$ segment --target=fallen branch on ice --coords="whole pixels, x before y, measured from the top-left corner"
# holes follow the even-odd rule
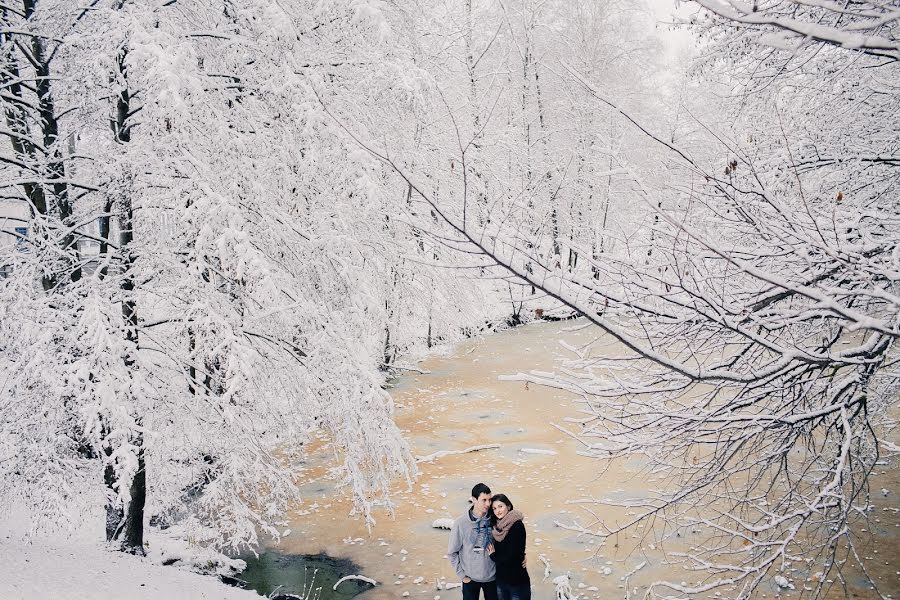
[[[546,581],[549,577],[552,572],[549,560],[548,560],[544,554],[539,554],[538,558],[544,565],[544,572],[542,581]]]
[[[556,451],[548,449],[530,448],[522,448],[518,451],[520,452],[528,454],[554,455],[558,454]]]
[[[633,575],[647,565],[647,561],[642,562],[622,577],[619,579],[625,581]]]
[[[900,452],[900,447],[886,440],[880,440],[879,443],[883,449],[892,452]]]
[[[567,573],[553,579],[556,589],[555,588],[557,600],[574,600],[573,591],[571,587],[569,574]]]
[[[560,528],[573,531],[584,534],[594,536],[600,536],[600,533],[596,533],[586,528],[576,525],[571,525],[563,523],[559,521],[554,521],[554,525]]]
[[[431,374],[431,372],[426,370],[422,370],[415,367],[406,366],[394,364],[381,363],[381,367],[398,370],[407,371],[413,372],[421,374]]]
[[[440,451],[424,456],[416,456],[416,463],[433,462],[435,459],[450,455],[457,455],[484,450],[501,448],[499,444],[488,444],[484,445],[479,445],[470,447],[463,450],[450,450]]]
[[[377,585],[376,581],[370,578],[360,575],[349,575],[341,578],[334,584],[333,588],[334,592],[340,584],[346,581],[351,580],[358,580],[363,581],[369,583],[374,586]]]

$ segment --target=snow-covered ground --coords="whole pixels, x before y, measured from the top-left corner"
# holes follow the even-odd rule
[[[151,538],[151,557],[141,558],[107,550],[100,539],[92,540],[89,531],[79,531],[68,537],[61,535],[53,536],[53,542],[43,535],[28,539],[25,534],[28,529],[28,518],[19,511],[13,510],[0,515],[0,593],[0,600],[45,600],[51,598],[64,598],[68,600],[213,600],[261,600],[256,593],[227,586],[214,577],[201,575],[176,567],[157,564],[166,554],[154,550]],[[157,540],[157,546],[165,546],[164,540]]]
[[[49,545],[40,542],[30,543],[15,539],[2,539],[0,543],[0,562],[4,575],[0,580],[0,597],[4,600],[44,600],[50,598],[65,598],[69,600],[157,600],[194,599],[258,600],[262,597],[252,592],[227,586],[215,579],[172,567],[159,566],[146,559],[109,551],[97,546],[77,544]]]

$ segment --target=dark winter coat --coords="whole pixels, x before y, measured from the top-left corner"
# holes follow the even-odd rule
[[[530,582],[528,572],[522,565],[525,557],[526,537],[526,530],[523,521],[516,521],[511,527],[503,542],[493,541],[495,551],[491,556],[496,565],[496,581],[514,584]]]

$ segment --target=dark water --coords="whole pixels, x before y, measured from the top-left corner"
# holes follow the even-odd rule
[[[349,560],[333,558],[324,554],[312,555],[292,555],[268,551],[256,557],[250,556],[241,557],[247,562],[247,567],[238,577],[248,583],[247,587],[265,596],[272,594],[293,594],[309,600],[348,600],[371,588],[370,584],[356,580],[344,581],[335,591],[331,589],[341,577],[361,573],[360,568]]]

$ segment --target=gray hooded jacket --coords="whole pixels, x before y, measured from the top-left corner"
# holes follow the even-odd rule
[[[485,548],[476,548],[474,544],[475,534],[475,520],[471,509],[455,520],[451,529],[447,555],[456,573],[461,579],[467,576],[475,582],[489,582],[495,579],[496,568]]]

